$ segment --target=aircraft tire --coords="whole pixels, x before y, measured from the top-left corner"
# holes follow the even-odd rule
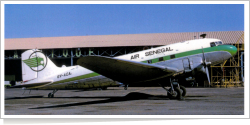
[[[53,94],[49,93],[48,96],[48,98],[51,98],[51,95]]]
[[[180,89],[182,93],[183,98],[186,94],[186,88],[185,87],[180,85]]]
[[[176,88],[174,89],[174,94],[168,94],[168,95],[170,99],[179,99],[179,100],[182,99],[182,93],[181,90],[179,88]],[[172,91],[170,90],[170,91]],[[171,89],[171,88],[170,88]]]

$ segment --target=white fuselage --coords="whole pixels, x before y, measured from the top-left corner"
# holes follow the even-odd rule
[[[93,71],[87,69],[77,65],[78,66],[64,67],[56,67],[52,65],[51,68],[40,72],[37,72],[37,78],[26,82],[24,83],[27,84],[46,81],[51,81],[51,83],[50,84],[33,87],[29,87],[31,88],[52,89],[64,89],[68,87],[73,89],[80,88],[89,88],[93,87],[112,86],[120,84],[110,79],[93,72]],[[177,43],[150,49],[142,51],[115,57],[113,58],[116,58],[141,62],[148,60],[180,53],[193,50],[210,47],[210,42],[213,41],[221,41],[217,39],[195,39],[197,40],[193,40]],[[49,62],[49,63],[53,63],[48,58]]]

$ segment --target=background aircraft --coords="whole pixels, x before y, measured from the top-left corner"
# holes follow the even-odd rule
[[[219,64],[230,58],[236,54],[237,50],[236,46],[230,45],[223,45],[220,39],[209,39],[205,38],[203,39],[196,39],[159,47],[120,56],[112,58],[111,57],[95,56],[90,56],[82,57],[78,59],[77,64],[82,66],[109,78],[122,83],[126,85],[130,84],[143,83],[151,82],[160,84],[167,92],[169,97],[173,98],[182,99],[182,97],[186,95],[186,91],[185,87],[178,85],[185,79],[191,76],[195,78],[199,77],[205,73],[210,84],[210,80],[208,70],[208,65],[214,65]],[[172,87],[169,89],[164,88],[165,84]]]

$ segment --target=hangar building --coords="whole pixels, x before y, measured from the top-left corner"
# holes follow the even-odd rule
[[[5,57],[5,81],[22,81],[21,70],[21,53],[29,49],[34,49],[36,48],[41,50],[58,66],[67,65],[65,66],[75,65],[78,58],[89,55],[95,55],[108,56],[112,57],[130,53],[156,47],[194,39],[199,39],[201,34],[206,34],[206,38],[214,38],[221,39],[224,44],[230,44],[234,45],[238,48],[238,52],[234,58],[225,61],[222,65],[218,66],[211,66],[210,71],[211,86],[216,87],[243,86],[244,84],[244,31],[217,31],[215,32],[195,32],[173,33],[163,33],[141,34],[108,35],[79,36],[59,37],[52,37],[30,38],[23,38],[5,39],[5,49],[4,53]],[[206,81],[198,86],[207,86]]]

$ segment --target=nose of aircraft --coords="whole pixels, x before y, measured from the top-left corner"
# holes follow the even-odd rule
[[[229,52],[231,55],[232,58],[237,52],[237,48],[235,46],[231,45],[221,45],[223,46],[218,46],[219,48],[219,50],[221,50]]]
[[[233,57],[237,52],[237,48],[235,46],[231,45],[229,46],[228,47],[228,52],[230,52]]]

